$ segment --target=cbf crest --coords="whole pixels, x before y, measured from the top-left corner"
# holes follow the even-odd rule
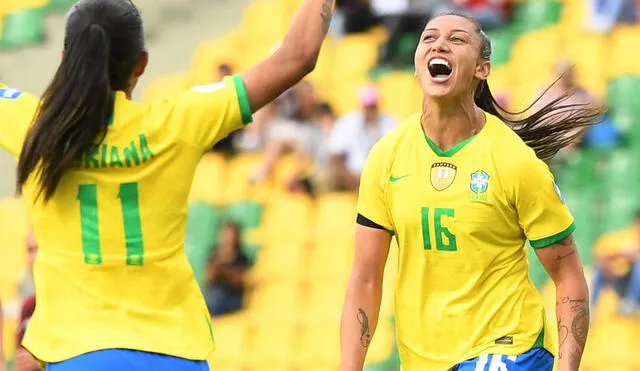
[[[478,170],[471,174],[471,178],[470,187],[473,192],[477,194],[485,193],[488,189],[489,181],[490,176],[486,172],[482,170]]]
[[[455,165],[448,163],[434,163],[431,168],[431,174],[430,178],[433,188],[438,191],[442,191],[448,188],[453,182],[456,176],[457,171],[457,167]]]

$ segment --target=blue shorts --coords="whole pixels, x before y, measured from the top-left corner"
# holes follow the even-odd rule
[[[485,355],[460,363],[453,368],[452,371],[552,371],[554,366],[554,357],[546,350],[542,348],[536,348],[517,356],[510,356],[495,354]]]
[[[108,349],[88,353],[57,363],[50,363],[46,365],[45,371],[84,371],[88,370],[95,371],[129,370],[132,371],[209,371],[209,367],[207,361],[195,361],[166,355],[133,350],[119,349]]]

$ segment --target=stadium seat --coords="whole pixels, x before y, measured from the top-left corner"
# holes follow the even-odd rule
[[[355,228],[355,218],[356,196],[351,193],[328,193],[318,197],[315,210],[316,214],[316,225],[315,234],[317,237],[326,236],[342,236],[346,235],[351,237]]]
[[[288,370],[293,361],[299,353],[295,341],[295,333],[299,330],[291,322],[291,317],[286,320],[274,320],[255,323],[251,330],[251,338],[248,347],[243,355],[249,365],[249,369],[256,370],[266,370],[271,371]]]
[[[613,120],[620,130],[626,133],[636,129],[640,120],[640,106],[637,102],[637,98],[640,94],[640,75],[638,76],[624,76],[610,81],[608,85],[607,96],[607,101],[610,107]]]
[[[207,153],[201,160],[196,170],[189,197],[190,202],[204,202],[212,204],[220,204],[224,202],[226,179],[226,161],[221,155],[212,153]]]
[[[274,0],[255,0],[248,5],[245,9],[240,27],[242,42],[245,47],[250,47],[262,45],[272,45],[281,41],[284,37],[291,21],[291,13],[288,7],[280,1]]]
[[[264,245],[260,253],[260,257],[252,268],[252,276],[256,279],[262,282],[289,281],[297,281],[302,275],[303,260],[305,255],[305,245],[294,245],[274,243],[269,243]]]
[[[589,3],[583,0],[564,0],[560,24],[563,34],[572,37],[576,34],[583,31],[588,22],[588,12],[587,10]]]
[[[517,26],[520,33],[524,33],[540,29],[544,27],[558,23],[562,12],[562,2],[551,0],[534,0],[517,3],[515,7],[514,24]]]
[[[493,68],[501,66],[509,62],[511,55],[512,45],[516,38],[515,29],[511,26],[506,26],[494,31],[490,31],[488,34],[492,44],[492,57],[491,59]]]
[[[395,117],[400,122],[402,122],[417,112],[422,111],[422,91],[416,77],[410,73],[402,72],[392,72],[381,77],[378,82],[381,98],[381,105],[382,111]]]
[[[44,9],[40,8],[30,8],[13,11],[4,17],[4,30],[2,35],[3,39],[3,45],[8,48],[13,48],[36,44],[40,43],[44,38],[45,33],[44,24]]]
[[[218,79],[217,72],[217,68],[220,64],[225,63],[232,64],[232,67],[236,67],[233,62],[237,59],[238,52],[238,36],[237,32],[232,32],[218,38],[201,43],[197,48],[191,60],[190,66],[186,78],[186,86],[206,85],[214,82]]]
[[[240,225],[244,229],[258,228],[262,220],[263,211],[263,207],[259,204],[247,201],[247,202],[236,203],[228,206],[225,211],[225,215],[226,219],[230,220]]]
[[[76,0],[49,0],[49,1],[46,7],[47,11],[64,11],[68,9],[78,1]]]
[[[332,77],[331,85],[333,88],[329,99],[337,115],[342,115],[351,112],[360,108],[359,99],[359,93],[363,87],[371,82],[363,73],[358,75],[350,76],[336,76]]]
[[[504,96],[508,96],[510,91],[512,88],[512,75],[511,77],[512,70],[510,64],[505,64],[498,66],[493,66],[490,74],[488,80],[489,85],[494,97]]]
[[[263,159],[261,154],[253,154],[248,153],[241,154],[232,159],[229,164],[229,170],[226,175],[228,179],[225,200],[229,203],[234,203],[243,202],[248,200],[260,202],[267,199],[270,186],[269,181],[253,182],[251,179],[254,174],[263,163]]]
[[[270,243],[276,243],[290,245],[302,245],[306,243],[310,237],[312,225],[311,201],[307,197],[296,195],[288,195],[284,194],[273,198],[269,204],[265,207],[263,230],[263,238]]]
[[[340,66],[340,68],[336,68],[334,72],[340,76],[344,76],[361,75],[366,74],[369,68],[373,67],[376,63],[378,59],[378,45],[376,42],[376,37],[371,34],[356,34],[349,35],[337,41],[335,45],[334,62],[336,66]]]
[[[575,65],[576,77],[579,83],[592,93],[601,97],[605,96],[607,87],[606,86],[607,75],[606,68],[609,55],[609,47],[607,38],[601,34],[593,33],[585,33],[580,36],[567,37],[564,43],[565,47],[563,48],[566,54]]]
[[[633,75],[640,76],[640,66],[637,62],[640,58],[640,51],[638,48],[630,47],[630,45],[640,45],[640,27],[628,25],[630,26],[616,26],[611,37],[610,60],[606,67],[609,74],[609,79],[615,79],[627,75]]]
[[[223,363],[230,366],[241,366],[243,355],[248,345],[248,320],[245,313],[241,312],[236,314],[227,315],[220,317],[214,317],[212,320],[212,325],[216,349],[211,358],[212,365],[217,369],[221,369],[222,364],[215,366],[217,363]]]
[[[218,240],[218,234],[222,219],[222,215],[220,209],[212,205],[204,203],[194,203],[189,206],[186,231],[185,248],[188,259],[191,264],[196,278],[201,286],[204,284],[204,273],[211,253]]]
[[[296,335],[295,339],[298,344],[301,353],[299,358],[303,362],[303,370],[314,369],[319,366],[322,369],[331,369],[335,370],[339,368],[340,356],[340,345],[339,341],[340,333],[340,327],[339,320],[329,321],[320,319],[310,323],[303,327]],[[339,308],[336,316],[339,318],[340,314]]]

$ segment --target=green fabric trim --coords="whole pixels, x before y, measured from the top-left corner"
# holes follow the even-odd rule
[[[570,226],[563,231],[552,236],[537,240],[533,241],[529,241],[531,246],[535,249],[547,247],[560,241],[572,234],[576,228],[574,221]]]
[[[447,150],[443,150],[436,145],[433,141],[428,138],[426,134],[424,136],[429,146],[433,151],[437,155],[441,157],[452,157],[476,137],[476,134],[466,139],[452,147]]]
[[[544,338],[545,326],[543,322],[543,327],[538,337],[534,343],[534,344],[532,347],[532,349],[540,348],[544,348]]]
[[[233,75],[232,79],[237,92],[241,113],[243,124],[246,125],[253,121],[253,117],[251,108],[247,92],[241,77],[238,75]]]

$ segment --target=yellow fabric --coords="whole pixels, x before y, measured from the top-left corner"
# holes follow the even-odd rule
[[[8,88],[4,85],[0,83],[0,146],[8,150],[16,158],[21,150],[25,135],[28,127],[39,104],[39,99],[31,94],[14,89]]]
[[[251,120],[250,111],[243,84],[239,77],[229,78],[220,83],[176,94],[173,98],[150,104],[131,103],[122,92],[116,93],[114,115],[104,140],[94,152],[83,155],[73,170],[64,176],[54,196],[46,205],[39,201],[35,202],[36,185],[31,179],[24,188],[40,248],[34,269],[34,279],[38,294],[38,305],[25,336],[24,345],[36,356],[47,363],[60,361],[91,351],[112,348],[127,348],[198,360],[206,359],[214,348],[211,326],[207,308],[184,251],[187,199],[195,169],[204,152],[229,133]],[[21,136],[34,109],[6,114],[4,106],[0,110],[0,137],[3,145],[12,150],[22,145]],[[0,100],[1,105],[21,104],[19,100]]]
[[[596,242],[595,251],[597,258],[603,258],[624,252],[626,250],[635,248],[640,242],[640,237],[635,226],[632,226],[621,230],[607,234],[601,237]],[[628,258],[620,257],[612,261],[611,265],[613,273],[618,276],[625,276],[630,270],[631,266],[631,262]]]
[[[482,130],[456,153],[450,150],[440,155],[426,142],[418,114],[380,140],[373,148],[363,172],[357,209],[361,215],[395,233],[399,247],[399,259],[396,296],[397,337],[404,370],[445,370],[462,361],[487,353],[517,355],[530,350],[543,330],[545,348],[555,353],[556,348],[544,325],[544,309],[538,293],[528,276],[528,264],[525,243],[528,238],[533,246],[545,247],[568,235],[573,229],[573,219],[568,209],[563,203],[549,170],[511,129],[491,115]],[[496,340],[505,336],[513,336],[513,345],[496,345]],[[481,170],[489,177],[484,183],[477,180]],[[454,179],[447,188],[447,179]],[[432,164],[441,164],[432,170]]]

